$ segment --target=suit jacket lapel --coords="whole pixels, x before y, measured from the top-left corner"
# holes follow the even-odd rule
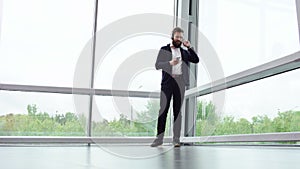
[[[183,61],[187,61],[186,55],[184,53],[183,49],[180,47],[181,56]]]

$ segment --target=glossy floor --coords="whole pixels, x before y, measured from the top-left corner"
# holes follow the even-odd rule
[[[295,169],[300,167],[300,147],[282,147],[240,146],[183,146],[179,148],[174,148],[170,145],[166,145],[156,148],[152,148],[147,145],[112,145],[74,146],[21,146],[14,146],[2,145],[0,148],[0,163],[1,169]]]

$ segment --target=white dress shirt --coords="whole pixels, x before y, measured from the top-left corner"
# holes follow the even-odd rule
[[[172,74],[177,75],[181,75],[182,73],[182,59],[181,55],[180,48],[175,48],[173,44],[171,42],[170,45],[172,53],[172,58],[175,58],[180,57],[178,64],[177,64],[173,66],[172,67]]]

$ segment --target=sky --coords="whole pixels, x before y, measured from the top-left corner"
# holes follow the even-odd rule
[[[0,48],[0,83],[35,85],[73,87],[74,73],[81,53],[92,36],[94,9],[94,0],[89,0],[0,0]],[[225,77],[239,72],[299,51],[299,38],[296,15],[295,0],[202,0],[199,5],[199,31],[206,37],[216,53]],[[287,73],[241,86],[226,90],[225,105],[221,111],[223,115],[231,115],[238,118],[250,118],[257,115],[267,115],[274,118],[278,111],[300,110],[299,69]],[[72,95],[41,93],[35,93],[0,91],[0,115],[11,113],[26,113],[26,105],[31,104],[36,104],[40,111],[52,114],[70,112],[82,113],[88,111],[88,96],[80,96],[83,109],[76,110],[74,104]],[[95,75],[95,88],[111,89],[114,75],[122,63],[135,53],[149,49],[156,50],[170,42],[168,35],[152,34],[144,34],[130,37],[121,41],[109,51]],[[155,13],[173,16],[174,11],[173,0],[153,0],[149,1],[133,0],[124,1],[118,0],[101,0],[99,5],[98,22],[98,30],[105,28],[119,19],[137,14],[150,13]],[[159,91],[160,85],[161,72],[154,69],[154,62],[153,67],[136,73],[130,82],[129,89],[143,91]],[[111,97],[96,96],[96,105],[103,118],[110,120],[118,117],[119,113],[116,109]],[[198,86],[211,82],[205,62],[201,62],[202,52],[198,51],[201,61],[198,65],[199,77],[197,82]],[[134,111],[140,111],[145,110],[148,99],[130,98]],[[212,99],[212,95],[197,98],[208,102]],[[170,21],[170,34],[172,29],[172,21]],[[95,118],[100,118],[96,113]]]

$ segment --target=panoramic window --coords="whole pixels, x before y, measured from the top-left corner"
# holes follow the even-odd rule
[[[296,5],[294,0],[288,0],[284,1],[276,0],[204,0],[199,2],[199,30],[208,40],[214,49],[223,69],[225,77],[268,62],[288,55],[299,51],[299,37],[297,19]],[[205,63],[201,63],[199,66],[199,72],[198,85],[202,85],[210,82],[210,76],[205,67]],[[199,54],[201,57],[201,51],[203,51],[202,46],[198,46],[199,50]]]

